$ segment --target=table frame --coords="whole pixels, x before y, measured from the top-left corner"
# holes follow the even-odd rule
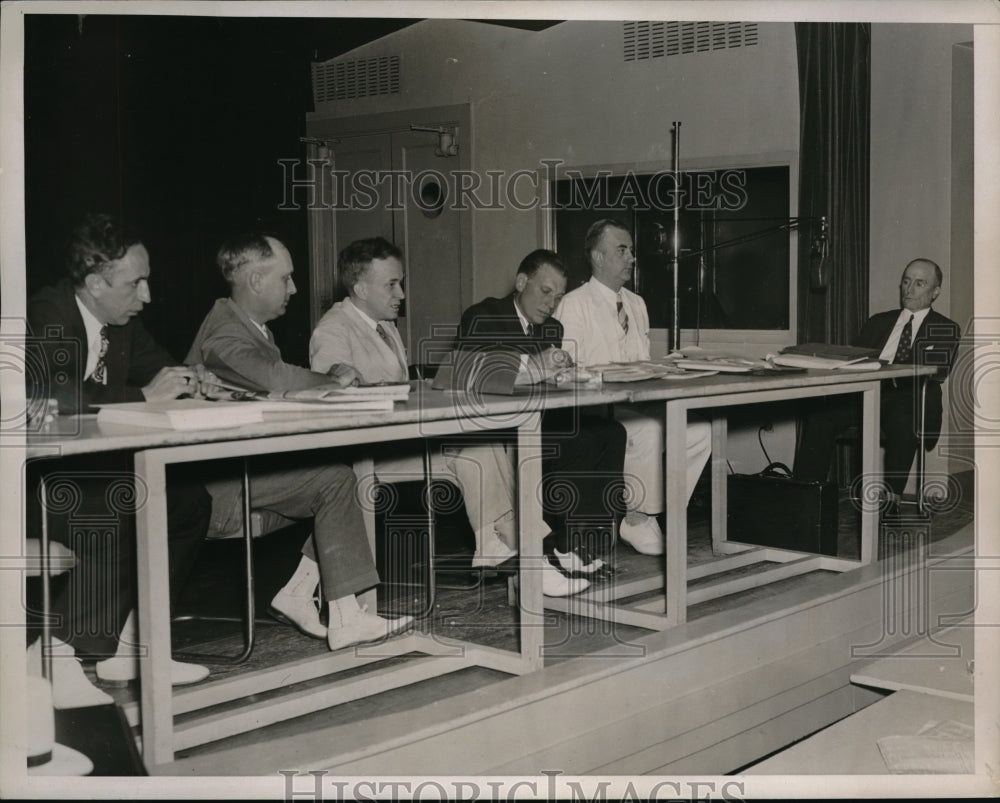
[[[873,373],[868,381],[858,380],[840,385],[816,384],[792,388],[756,388],[748,382],[745,390],[665,400],[665,469],[666,543],[663,572],[650,577],[602,585],[567,599],[545,598],[546,608],[661,631],[686,622],[688,606],[815,570],[846,571],[869,564],[875,559],[878,513],[876,505],[866,505],[862,512],[860,559],[853,560],[727,540],[727,468],[726,463],[727,419],[718,415],[712,418],[712,535],[713,553],[725,556],[689,569],[687,563],[686,427],[688,411],[710,408],[723,408],[812,397],[860,393],[862,397],[862,475],[871,476],[876,472],[879,454],[879,409],[881,376]],[[730,570],[761,562],[778,564],[766,570],[726,580],[712,581],[689,591],[687,581],[710,577]],[[632,402],[663,401],[664,391],[650,390],[633,393]],[[624,601],[639,594],[663,590],[663,597],[629,604]]]

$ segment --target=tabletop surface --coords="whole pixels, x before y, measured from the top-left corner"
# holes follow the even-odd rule
[[[743,373],[726,373],[692,378],[647,380],[627,383],[606,383],[600,390],[574,386],[550,393],[544,385],[534,386],[521,396],[484,395],[431,389],[428,382],[414,382],[408,402],[397,402],[391,412],[333,412],[321,407],[313,412],[266,413],[264,422],[233,427],[193,430],[99,424],[96,415],[59,416],[42,431],[29,433],[25,440],[27,458],[55,457],[126,449],[130,450],[267,437],[303,433],[473,418],[490,418],[493,428],[517,427],[524,413],[570,407],[712,396],[828,385],[841,385],[933,374],[933,367],[885,366],[876,371],[809,370],[805,373],[754,375]]]

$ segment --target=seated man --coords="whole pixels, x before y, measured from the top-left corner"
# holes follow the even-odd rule
[[[902,275],[899,290],[901,309],[880,313],[870,318],[854,342],[857,346],[880,350],[879,360],[888,363],[938,366],[937,377],[928,378],[924,426],[924,447],[929,451],[938,441],[942,420],[942,383],[953,363],[960,336],[960,326],[932,309],[931,305],[940,293],[943,277],[940,267],[929,259],[917,258],[908,263]],[[918,446],[920,383],[910,379],[885,381],[881,383],[880,422],[885,438],[884,478],[887,495],[886,513],[896,513]],[[855,410],[842,396],[816,400],[808,409],[795,461],[795,477],[810,481],[827,480],[837,435],[856,422]]]
[[[622,512],[620,496],[626,432],[617,422],[572,408],[543,412],[543,452],[544,518],[554,532],[545,545],[547,553],[554,556],[560,568],[568,572],[590,574],[604,566],[594,551],[605,551],[581,540],[580,533],[593,523],[600,532]],[[539,376],[569,363],[569,356],[560,349],[564,328],[552,314],[566,288],[566,270],[557,254],[541,248],[527,255],[517,269],[514,292],[503,298],[488,298],[467,309],[462,316],[458,345],[463,350],[504,349],[520,352]],[[566,482],[573,490],[577,510],[565,510],[560,498],[565,496]],[[574,593],[590,585],[581,577],[572,578]]]
[[[554,313],[564,328],[563,348],[583,366],[650,360],[649,319],[643,298],[623,287],[632,278],[635,261],[632,236],[624,225],[614,219],[602,219],[591,225],[585,235],[584,252],[591,267],[592,276],[589,282],[567,294]],[[627,513],[620,530],[621,538],[642,554],[661,555],[665,549],[664,538],[655,517],[664,510],[664,430],[663,405],[620,405],[615,408],[615,418],[625,426],[628,437],[624,467]],[[689,499],[711,453],[711,426],[705,421],[691,420],[686,430],[687,494]]]
[[[379,580],[356,497],[356,482],[353,471],[345,465],[317,464],[304,467],[302,455],[279,461],[279,468],[251,472],[250,489],[253,509],[267,509],[292,519],[314,518],[314,532],[303,547],[303,557],[290,582],[271,600],[272,612],[312,637],[325,637],[331,650],[384,637],[405,627],[413,617],[386,620],[360,607],[355,595],[378,584]],[[185,360],[189,364],[203,363],[223,381],[258,391],[287,391],[332,384],[342,388],[357,377],[351,368],[334,364],[327,373],[319,373],[284,362],[265,323],[282,315],[295,288],[291,256],[282,243],[273,237],[252,233],[231,239],[218,250],[217,262],[231,289],[231,297],[217,300],[202,324]],[[227,480],[208,484],[213,497],[213,517],[220,532],[232,529],[233,518],[240,515],[241,488],[238,482]],[[329,608],[328,628],[323,627],[312,597],[319,581]]]
[[[318,323],[309,343],[312,370],[323,372],[338,364],[351,366],[366,384],[408,382],[408,357],[395,324],[404,295],[402,252],[395,246],[381,237],[353,242],[339,254],[339,274],[349,297],[334,304]],[[476,550],[472,563],[474,567],[494,566],[516,555],[516,535],[513,510],[514,477],[512,460],[503,447],[491,444],[470,446],[465,438],[460,448],[432,454],[431,468],[435,477],[452,480],[462,492],[470,524],[475,534]],[[405,454],[392,457],[382,454],[376,461],[375,472],[380,481],[423,480],[423,467],[419,454]]]
[[[48,382],[28,389],[31,398],[57,398],[60,414],[91,413],[102,403],[170,400],[194,392],[205,375],[202,366],[182,367],[151,338],[137,315],[150,300],[150,257],[143,243],[108,214],[89,214],[71,231],[66,256],[67,277],[28,300],[28,329],[40,341]],[[57,463],[51,471],[76,503],[71,511],[63,504],[49,506],[49,524],[53,539],[65,543],[76,553],[79,563],[51,604],[59,619],[54,631],[53,661],[54,691],[59,707],[110,702],[111,698],[91,686],[74,658],[105,658],[96,663],[97,679],[114,685],[137,678],[136,648],[139,643],[134,606],[134,518],[128,505],[116,505],[111,488],[134,477],[130,456],[111,453]],[[209,523],[210,499],[203,487],[171,476],[167,486],[168,542],[172,598],[176,596],[188,574]],[[171,678],[175,684],[198,682],[209,674],[205,667],[173,661]],[[115,533],[73,526],[74,518],[96,517],[114,520]],[[39,507],[28,505],[29,530],[40,530]],[[37,643],[30,655],[32,662],[41,657]]]

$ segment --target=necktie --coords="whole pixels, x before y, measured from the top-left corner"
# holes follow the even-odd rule
[[[393,339],[388,334],[386,330],[380,322],[376,326],[376,331],[381,338],[389,347],[399,362],[403,367],[405,372],[407,367],[405,360],[400,353]]]
[[[102,326],[100,330],[100,335],[101,339],[97,362],[91,376],[92,380],[97,384],[107,385],[106,364],[105,360],[109,346],[109,341],[107,335],[107,326]]]
[[[911,354],[912,340],[912,324],[914,316],[911,314],[904,326],[901,332],[899,341],[893,362],[895,364],[908,362]]]
[[[618,295],[616,305],[618,321],[624,333],[627,334],[629,330],[629,319],[628,314],[625,310],[620,296]]]
[[[528,331],[527,333],[530,338],[537,338],[537,329],[535,323],[528,323]]]

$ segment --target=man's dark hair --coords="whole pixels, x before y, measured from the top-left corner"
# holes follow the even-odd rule
[[[915,258],[908,263],[905,267],[908,268],[912,265],[918,263],[924,263],[929,265],[933,268],[938,287],[943,286],[943,273],[941,268],[936,263],[929,259],[925,258]]]
[[[216,261],[225,280],[230,284],[234,283],[237,272],[246,265],[252,262],[264,261],[273,257],[274,253],[270,240],[280,241],[274,236],[258,231],[248,231],[227,239],[220,247],[217,252]]]
[[[562,260],[556,252],[545,249],[538,249],[528,254],[521,262],[517,270],[517,274],[523,274],[529,277],[534,276],[541,267],[545,265],[550,265],[562,276],[567,276],[567,270]]]
[[[356,283],[362,279],[374,260],[394,257],[402,261],[402,251],[392,243],[381,237],[353,241],[340,252],[338,260],[338,269],[340,280],[346,290],[350,290]]]
[[[583,248],[585,256],[589,263],[591,249],[594,248],[606,229],[611,228],[616,228],[627,232],[631,232],[625,224],[615,219],[607,218],[598,220],[590,226],[585,234]]]
[[[66,245],[65,264],[66,270],[74,285],[78,287],[82,285],[87,275],[107,270],[111,262],[123,258],[130,247],[141,243],[140,238],[109,213],[92,213],[87,215],[76,225],[72,228]]]

